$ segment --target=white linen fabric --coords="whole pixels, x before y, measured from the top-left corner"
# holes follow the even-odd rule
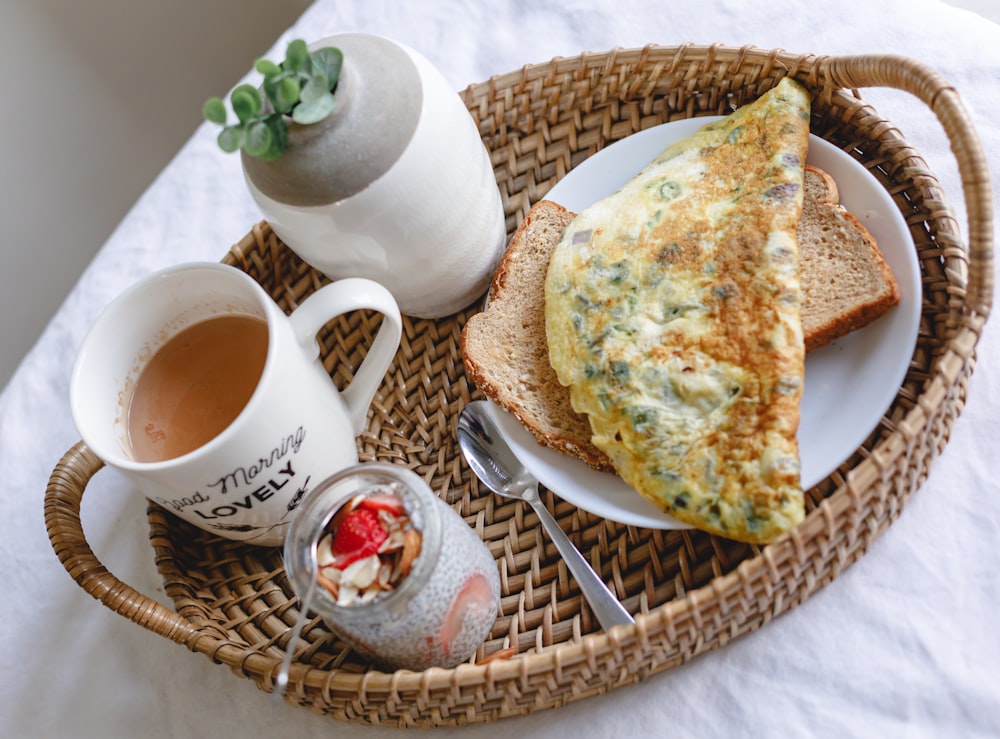
[[[1000,585],[995,548],[1000,532],[1000,487],[993,467],[1000,435],[1000,348],[996,327],[988,324],[966,407],[928,480],[865,557],[817,594],[756,632],[680,667],[598,697],[523,717],[452,730],[465,736],[888,737],[983,737],[1000,735]],[[78,439],[69,414],[67,386],[76,351],[98,312],[121,291],[153,269],[184,261],[220,258],[260,217],[246,190],[237,158],[218,151],[213,128],[203,124],[142,196],[90,265],[0,396],[0,465],[6,481],[0,500],[0,554],[4,562],[4,595],[0,602],[0,734],[9,737],[262,737],[389,736],[390,730],[347,724],[272,700],[246,680],[113,614],[79,589],[59,564],[46,537],[41,505],[48,475],[61,454]],[[404,42],[426,55],[458,90],[475,81],[559,56],[656,43],[724,43],[820,54],[898,53],[931,65],[958,88],[990,156],[1000,150],[1000,26],[933,0],[843,0],[839,2],[714,0],[548,0],[397,2],[390,0],[319,0],[275,42],[271,57],[294,36],[311,40],[348,29],[375,32]],[[84,526],[99,558],[121,579],[167,604],[147,539],[144,500],[107,469],[91,483],[84,505]],[[902,93],[875,89],[863,93],[923,153],[964,225],[965,211],[954,160],[942,130],[924,105]]]

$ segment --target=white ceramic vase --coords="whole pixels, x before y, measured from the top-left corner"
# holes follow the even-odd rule
[[[334,280],[346,277],[364,277],[382,283],[394,296],[403,314],[426,318],[442,317],[464,308],[484,292],[506,243],[505,218],[489,155],[472,118],[459,96],[426,58],[399,43],[373,35],[354,33],[323,38],[310,47],[336,46],[345,56],[335,95],[338,107],[325,121],[307,127],[290,123],[288,146],[281,158],[267,162],[243,154],[243,167],[250,192],[277,235],[305,261]]]

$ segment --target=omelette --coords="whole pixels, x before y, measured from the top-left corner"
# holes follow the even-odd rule
[[[572,407],[589,419],[593,443],[610,457],[618,474],[641,495],[683,522],[715,534],[752,543],[767,543],[802,520],[804,512],[797,438],[804,367],[796,229],[803,202],[803,170],[808,144],[810,100],[803,86],[787,78],[757,100],[671,144],[621,189],[579,213],[567,228],[551,258],[545,282],[545,319],[549,358],[560,383],[569,387]]]

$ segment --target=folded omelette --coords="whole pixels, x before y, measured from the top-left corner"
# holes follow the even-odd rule
[[[551,259],[545,285],[545,318],[550,360],[560,382],[569,387],[573,409],[588,416],[595,445],[610,457],[619,475],[643,496],[682,521],[709,532],[752,543],[767,543],[804,518],[797,436],[804,367],[796,230],[803,199],[803,170],[808,144],[810,100],[803,86],[786,78],[764,96],[670,146],[621,189],[580,213],[568,227]]]

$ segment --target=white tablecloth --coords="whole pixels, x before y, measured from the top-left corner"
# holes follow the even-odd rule
[[[455,730],[470,736],[849,736],[964,737],[1000,735],[1000,580],[995,549],[1000,531],[1000,488],[992,469],[1000,436],[1000,348],[995,327],[988,325],[966,409],[926,483],[865,557],[824,589],[766,627],[681,667],[593,699],[520,718]],[[216,260],[260,218],[243,185],[238,158],[217,151],[212,128],[202,126],[115,230],[0,397],[0,518],[4,589],[0,601],[0,734],[7,737],[376,736],[389,731],[343,723],[285,704],[275,705],[248,681],[112,613],[75,586],[48,543],[42,515],[43,490],[54,463],[77,438],[68,410],[68,379],[77,348],[96,314],[121,290],[156,267],[196,259]],[[376,32],[410,44],[441,68],[456,89],[530,63],[592,50],[685,42],[747,45],[821,54],[896,52],[916,58],[939,70],[962,94],[988,153],[1000,151],[1000,26],[932,0],[841,0],[835,3],[787,0],[753,3],[742,0],[600,0],[392,2],[388,0],[319,0],[278,40],[275,50],[297,35],[309,39],[348,30]],[[84,526],[99,558],[123,580],[166,603],[146,536],[145,502],[108,470],[92,482],[84,506]],[[949,145],[928,110],[905,94],[877,89],[866,94],[926,157],[964,225],[964,206]]]

